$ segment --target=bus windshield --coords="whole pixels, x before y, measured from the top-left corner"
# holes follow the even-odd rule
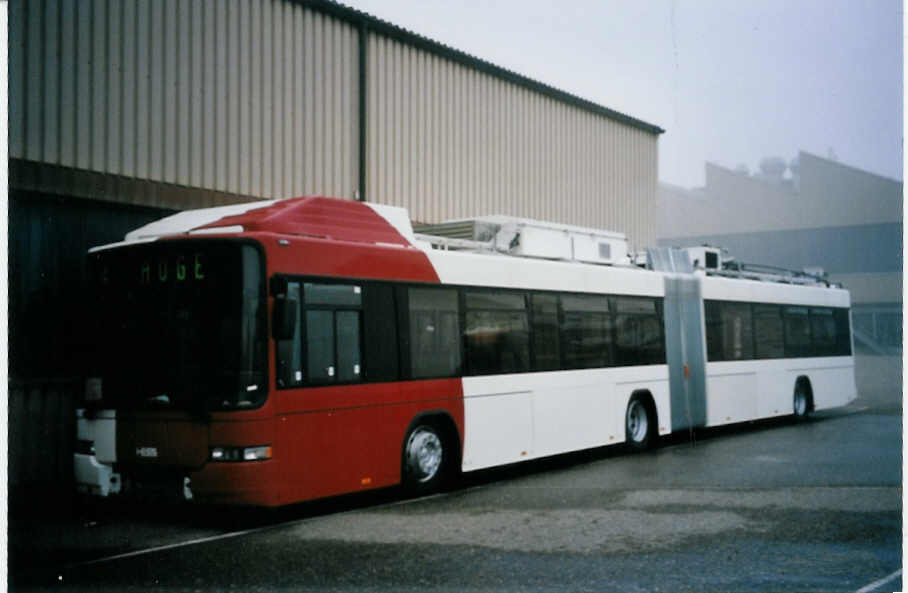
[[[250,244],[226,240],[162,241],[102,251],[89,255],[96,293],[93,305],[96,334],[88,365],[92,375],[100,378],[105,406],[132,408],[165,408],[198,411],[225,409],[246,409],[261,406],[267,394],[266,365],[266,323],[263,263],[259,250]]]

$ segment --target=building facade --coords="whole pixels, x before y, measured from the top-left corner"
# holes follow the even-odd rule
[[[779,159],[764,159],[760,170],[752,174],[707,163],[705,187],[692,190],[663,184],[659,190],[659,244],[666,246],[690,246],[707,244],[723,247],[738,261],[770,265],[788,269],[822,268],[832,282],[839,282],[851,291],[853,328],[857,354],[867,355],[858,360],[858,377],[869,389],[901,389],[903,226],[903,183],[802,151],[789,164]]]
[[[10,155],[13,160],[201,190],[197,192],[123,191],[89,197],[166,208],[181,208],[251,199],[316,194],[407,206],[416,220],[429,222],[480,214],[509,214],[567,223],[614,226],[645,244],[655,238],[656,142],[660,128],[580,99],[334,3],[279,0],[129,0],[122,2],[59,0],[15,0],[10,7]]]
[[[81,312],[89,289],[82,257],[90,246],[120,240],[127,230],[178,210],[298,195],[324,195],[407,207],[415,221],[428,223],[483,214],[502,214],[620,230],[642,248],[656,238],[657,142],[661,128],[550,87],[346,7],[327,1],[255,0],[12,0],[9,7],[10,333],[11,412],[27,416],[61,408],[56,421],[37,420],[31,424],[62,422],[80,375],[79,349],[91,327]],[[27,480],[44,464],[11,456],[11,478]],[[11,449],[27,450],[36,436],[26,425],[11,431]],[[52,392],[55,404],[34,403]],[[56,465],[65,474],[66,460]]]

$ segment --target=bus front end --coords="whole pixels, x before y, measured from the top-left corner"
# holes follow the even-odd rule
[[[88,255],[96,291],[93,305],[96,335],[86,361],[86,398],[77,415],[77,442],[74,463],[79,490],[99,496],[127,494],[230,504],[277,505],[273,464],[274,421],[268,403],[267,344],[267,311],[264,252],[258,243],[245,238],[173,238],[100,248]]]

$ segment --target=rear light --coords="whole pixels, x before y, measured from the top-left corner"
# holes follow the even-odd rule
[[[255,446],[253,447],[214,447],[210,449],[210,461],[221,462],[256,461],[271,459],[272,455],[272,446]]]

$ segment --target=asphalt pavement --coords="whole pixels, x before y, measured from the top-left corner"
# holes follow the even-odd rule
[[[9,525],[10,590],[109,591],[422,591],[835,591],[901,591],[902,537],[902,421],[900,405],[858,402],[846,408],[818,413],[809,422],[773,421],[710,430],[664,439],[656,450],[632,456],[614,447],[468,475],[452,492],[409,500],[396,490],[321,501],[269,512],[132,503],[84,508],[73,519]]]

